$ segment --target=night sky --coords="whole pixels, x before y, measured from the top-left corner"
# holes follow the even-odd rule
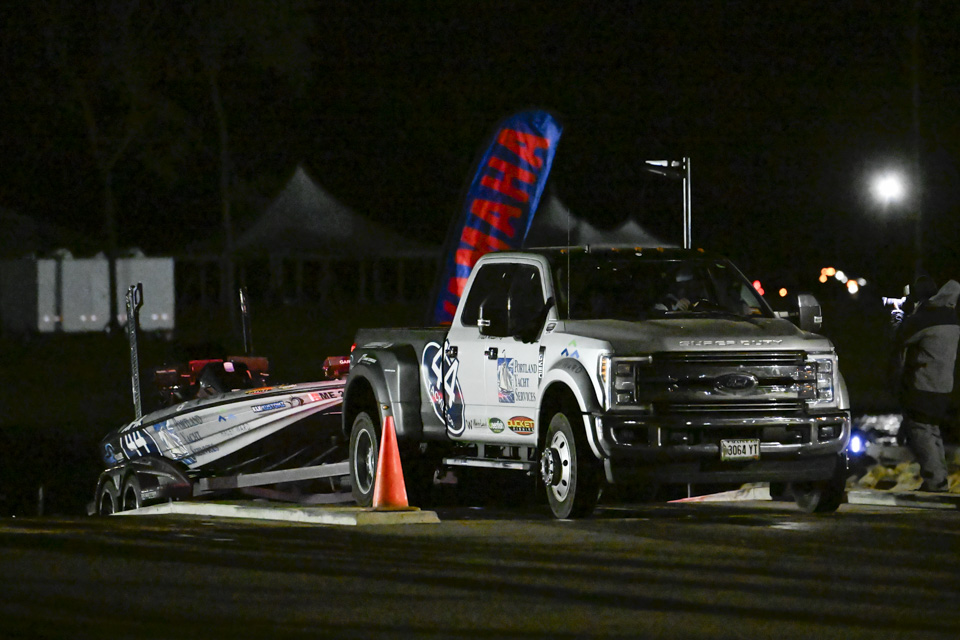
[[[234,221],[240,234],[301,163],[326,190],[359,213],[436,244],[442,242],[481,151],[499,120],[524,108],[546,108],[565,125],[548,188],[577,215],[606,228],[632,217],[664,239],[681,242],[681,186],[643,172],[643,160],[692,158],[693,244],[724,252],[751,274],[804,281],[829,263],[876,284],[887,296],[911,277],[915,212],[921,202],[927,267],[936,278],[959,277],[960,161],[960,3],[920,1],[918,47],[919,143],[923,196],[883,207],[869,199],[867,178],[881,168],[913,168],[912,1],[870,2],[304,2],[280,17],[249,0],[222,4],[246,12],[243,30],[196,29],[192,21],[221,3],[141,2],[130,21],[146,43],[136,49],[137,97],[132,100],[118,74],[104,76],[94,65],[112,40],[98,27],[97,10],[117,17],[130,2],[103,0],[56,22],[58,3],[15,0],[0,8],[0,96],[1,132],[0,208],[64,227],[93,247],[102,242],[103,196],[79,103],[71,96],[70,67],[87,79],[104,132],[137,129],[113,172],[120,246],[138,245],[150,253],[177,253],[220,236],[217,129],[208,86],[195,52],[222,35],[221,93],[230,139]],[[50,44],[52,33],[66,33],[63,59]],[[266,28],[275,20],[285,35],[279,39]]]

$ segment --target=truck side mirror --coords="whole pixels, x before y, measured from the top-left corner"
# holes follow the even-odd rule
[[[822,312],[821,305],[813,295],[808,293],[801,293],[797,296],[799,328],[805,331],[815,332],[819,331],[822,325]]]

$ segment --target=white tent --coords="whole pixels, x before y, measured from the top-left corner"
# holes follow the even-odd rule
[[[353,258],[394,257],[436,255],[436,249],[402,236],[382,225],[364,218],[336,200],[309,177],[304,169],[298,166],[293,176],[257,221],[239,237],[236,246],[238,254],[272,254]]]
[[[572,213],[556,196],[551,194],[545,201],[536,215],[525,243],[527,247],[540,246],[591,245],[610,245],[652,247],[677,245],[665,243],[645,230],[640,224],[631,218],[612,229],[600,229]]]

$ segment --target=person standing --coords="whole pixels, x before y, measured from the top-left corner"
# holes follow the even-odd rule
[[[904,435],[904,441],[920,465],[923,481],[920,491],[946,491],[948,487],[946,463],[940,425],[948,410],[954,383],[954,371],[960,334],[956,305],[960,294],[960,283],[951,279],[911,314],[905,317],[897,333],[897,349],[902,361],[902,375],[900,379],[899,392],[904,417],[900,428]]]
[[[932,296],[937,293],[938,289],[933,278],[924,274],[917,277],[913,285],[904,298],[902,306],[894,309],[891,313],[891,325],[894,330],[897,330],[905,317],[911,315],[927,300]]]

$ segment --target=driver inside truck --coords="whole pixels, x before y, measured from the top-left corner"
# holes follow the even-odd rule
[[[667,291],[654,306],[655,311],[689,311],[697,301],[706,297],[703,285],[695,276],[692,269],[688,267],[681,267],[673,274],[673,281],[668,287]]]

